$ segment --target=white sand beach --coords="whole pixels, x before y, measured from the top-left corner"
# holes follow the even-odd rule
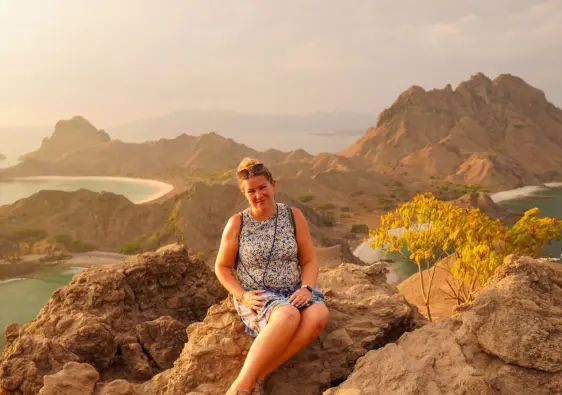
[[[88,180],[92,180],[105,181],[103,180],[125,182],[135,184],[143,184],[152,187],[156,189],[154,193],[146,198],[139,200],[133,201],[133,203],[138,204],[147,203],[157,199],[169,193],[174,189],[173,185],[161,181],[149,179],[126,177],[98,176],[31,176],[29,177],[15,177],[14,180]]]
[[[490,195],[491,198],[494,203],[530,196],[539,191],[547,189],[542,186],[535,185],[537,186],[527,186],[510,190],[498,192]],[[547,187],[551,188],[555,188],[562,187],[562,182],[554,182],[543,184]]]

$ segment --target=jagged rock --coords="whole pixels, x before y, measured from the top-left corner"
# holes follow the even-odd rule
[[[44,377],[44,387],[39,391],[39,395],[92,395],[94,392],[94,387],[99,378],[99,373],[90,364],[71,362],[64,365],[63,369],[55,374]]]
[[[165,316],[152,321],[145,322],[137,326],[137,331],[141,345],[159,368],[164,369],[171,368],[174,362],[179,356],[187,339],[186,328],[183,324],[169,316]]]
[[[420,329],[402,336],[396,343],[368,353],[359,360],[352,375],[338,387],[326,391],[324,395],[394,395],[455,394],[472,395],[527,394],[539,395],[562,394],[562,353],[560,338],[562,331],[562,274],[530,258],[516,258],[512,256],[508,258],[485,289],[479,294],[474,302],[457,309],[458,315],[435,324],[429,324]]]
[[[356,360],[370,349],[376,348],[396,339],[405,331],[410,330],[416,325],[418,316],[416,308],[408,304],[395,288],[384,281],[385,266],[375,265],[366,267],[344,264],[336,268],[324,271],[319,275],[319,284],[323,288],[330,311],[329,321],[324,332],[312,345],[289,361],[270,378],[268,385],[271,394],[317,394],[331,385],[344,379],[349,375]],[[138,394],[149,393],[147,384],[155,394],[176,395],[189,393],[198,394],[224,394],[240,370],[247,351],[251,345],[253,339],[246,334],[229,298],[210,308],[205,321],[189,325],[188,330],[189,341],[172,369],[168,371],[169,379],[158,377],[140,387]],[[155,387],[155,379],[160,379],[161,383]]]
[[[188,324],[203,319],[209,306],[224,298],[227,294],[204,262],[191,259],[185,248],[177,245],[171,245],[152,252],[132,256],[121,264],[94,266],[76,275],[70,284],[55,291],[49,301],[34,320],[22,326],[8,326],[6,333],[7,343],[0,372],[0,387],[10,391],[19,390],[25,395],[35,394],[41,389],[43,376],[53,374],[60,370],[66,362],[87,362],[97,368],[104,379],[117,379],[121,378],[146,379],[170,364],[170,360],[181,351],[180,341],[185,339],[185,329]],[[138,337],[137,329],[140,328],[141,343],[146,343],[150,358],[145,354]]]
[[[464,309],[463,322],[469,331],[475,334],[481,347],[490,354],[495,355],[508,363],[549,372],[562,372],[562,275],[545,264],[539,264],[531,258],[526,257],[517,259],[513,256],[506,258],[506,264],[500,268],[493,278],[494,286],[483,291],[475,301]]]
[[[121,348],[122,358],[123,364],[128,372],[129,372],[135,380],[147,380],[153,376],[153,370],[141,345],[137,343],[132,343],[128,344],[124,344]]]

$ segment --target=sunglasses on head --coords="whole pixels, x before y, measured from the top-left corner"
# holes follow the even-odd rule
[[[237,172],[238,178],[241,179],[247,180],[249,177],[263,174],[265,171],[265,167],[262,163],[258,163],[250,167],[251,168],[241,170]]]

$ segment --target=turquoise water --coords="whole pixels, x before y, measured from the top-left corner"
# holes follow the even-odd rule
[[[20,180],[0,181],[0,205],[10,204],[20,199],[28,197],[41,190],[51,190],[74,191],[80,189],[87,189],[96,192],[105,191],[123,195],[133,202],[138,202],[147,198],[159,190],[156,186],[114,179],[88,179],[67,179],[45,180]]]
[[[538,191],[533,195],[523,199],[516,199],[496,203],[500,206],[515,212],[523,212],[529,209],[536,207],[540,208],[540,215],[545,216],[562,219],[562,188],[549,188],[549,189]],[[545,257],[552,253],[552,257],[560,258],[562,253],[562,241],[553,242],[553,243],[545,249]],[[546,196],[551,198],[543,198]]]
[[[3,334],[4,327],[12,322],[24,323],[35,318],[40,309],[49,299],[51,295],[56,289],[69,283],[74,275],[84,268],[64,267],[57,268],[48,268],[36,273],[31,278],[3,280],[0,281],[0,348],[2,348],[5,342]]]

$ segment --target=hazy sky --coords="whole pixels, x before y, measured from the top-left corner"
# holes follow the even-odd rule
[[[352,1],[334,0],[160,0],[0,0],[0,125],[53,125],[57,120],[81,114],[100,128],[183,109],[217,109],[264,113],[298,113],[345,110],[375,113],[390,105],[403,90],[414,84],[430,89],[450,83],[454,86],[480,70],[491,77],[507,72],[520,76],[533,85],[545,91],[549,100],[562,107],[562,0],[425,0]]]

